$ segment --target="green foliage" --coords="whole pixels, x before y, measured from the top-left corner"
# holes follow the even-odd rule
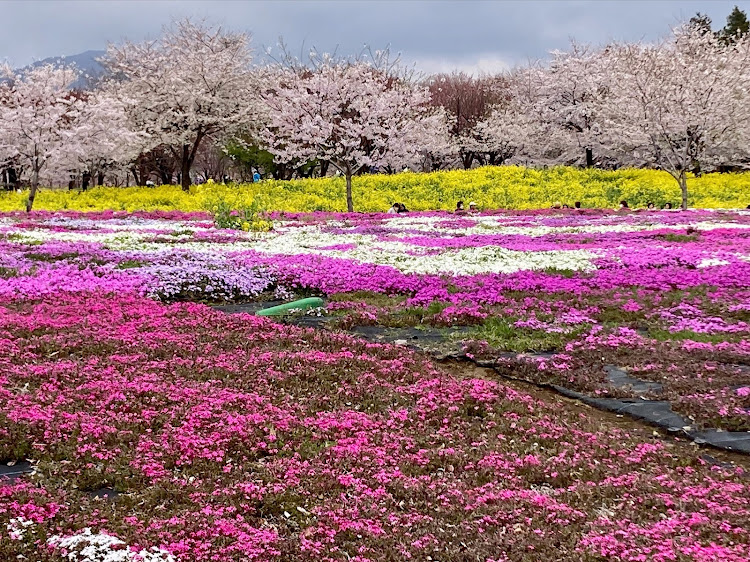
[[[700,31],[702,35],[712,32],[712,20],[708,15],[697,12],[695,16],[694,16],[689,20],[689,24],[691,27]]]
[[[658,235],[657,238],[672,242],[693,242],[697,240],[699,236],[698,234],[667,234],[663,235]]]
[[[267,217],[264,204],[261,197],[254,197],[249,204],[244,204],[236,200],[226,200],[220,199],[214,202],[211,211],[214,216],[214,223],[217,228],[259,232],[266,232],[273,229],[273,222]]]
[[[517,328],[514,324],[516,318],[507,318],[491,317],[470,332],[471,339],[485,341],[492,346],[502,351],[525,352],[549,352],[558,351],[564,348],[565,343],[575,338],[589,328],[589,325],[581,325],[571,329],[569,333],[548,332],[544,330],[539,330],[524,328]]]
[[[227,144],[224,148],[225,153],[231,158],[233,162],[243,169],[247,176],[252,175],[252,170],[257,169],[261,170],[266,174],[275,174],[276,168],[273,155],[252,142],[244,142],[235,140]]]
[[[733,44],[741,37],[750,31],[750,23],[748,20],[746,13],[737,6],[735,6],[730,14],[728,15],[726,25],[719,33],[719,35],[724,42],[728,44]]]
[[[674,332],[658,327],[650,326],[648,332],[648,336],[656,340],[665,342],[672,341],[676,341],[689,340],[699,342],[718,344],[725,342],[737,342],[743,339],[743,334],[733,334],[721,333],[711,334],[695,332],[690,330],[682,330]]]
[[[120,263],[116,266],[116,269],[130,269],[139,268],[147,265],[147,262],[142,261],[138,260],[127,260]]]
[[[547,275],[555,275],[567,278],[572,278],[576,276],[579,272],[569,269],[545,268],[544,271]]]

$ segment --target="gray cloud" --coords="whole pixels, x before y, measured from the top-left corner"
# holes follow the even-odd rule
[[[169,1],[112,0],[108,1],[10,1],[0,2],[0,19],[3,23],[0,39],[0,57],[17,67],[50,56],[73,54],[88,50],[103,49],[108,41],[118,42],[126,38],[135,41],[157,36],[163,26],[172,19],[186,16],[205,17],[233,28],[253,32],[255,49],[275,45],[281,35],[294,53],[314,46],[321,50],[350,54],[359,52],[365,44],[380,48],[390,45],[392,51],[401,52],[406,61],[417,61],[424,71],[447,70],[451,68],[496,70],[532,59],[545,57],[550,50],[565,48],[573,37],[582,42],[600,43],[615,39],[632,40],[652,40],[668,32],[670,27],[700,11],[712,16],[716,28],[722,26],[728,13],[736,3],[749,12],[749,1],[595,1],[392,1],[219,1],[215,0]]]

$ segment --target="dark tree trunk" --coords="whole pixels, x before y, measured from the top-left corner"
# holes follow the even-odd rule
[[[99,171],[97,175],[97,186],[102,186],[104,185],[105,175],[103,171]]]
[[[498,166],[503,165],[506,159],[505,153],[499,152],[489,152],[488,155],[488,161],[487,159],[489,165]]]
[[[282,163],[277,165],[275,170],[273,173],[274,179],[281,180],[287,180],[291,179],[293,173],[293,169],[287,163]]]
[[[82,176],[82,181],[81,188],[82,186],[82,191],[86,191],[89,185],[91,178],[91,174],[88,172],[84,172]]]
[[[349,213],[353,212],[352,184],[352,175],[350,171],[345,174],[346,184],[346,188],[347,210]]]
[[[31,184],[31,188],[29,194],[26,205],[26,212],[30,213],[33,207],[38,188],[39,172],[38,165],[35,164],[32,176]]]
[[[184,191],[188,192],[191,184],[190,175],[190,169],[192,163],[190,159],[190,151],[188,145],[183,145],[182,150],[181,173],[181,186]]]
[[[461,156],[462,162],[462,164],[465,170],[466,170],[470,169],[473,162],[476,156],[472,153],[468,153]]]
[[[184,191],[188,192],[191,184],[190,175],[190,171],[202,139],[205,135],[205,131],[199,130],[192,147],[187,144],[183,145],[182,150],[181,175],[181,186]]]
[[[594,163],[593,155],[593,151],[592,148],[587,147],[585,150],[586,154],[586,167],[588,168],[593,167]]]
[[[686,173],[683,169],[680,173],[678,180],[680,185],[682,196],[682,203],[681,207],[684,211],[688,209],[688,192],[686,178]]]
[[[136,168],[135,166],[130,169],[134,177],[134,181],[135,185],[140,186],[144,186],[147,178],[148,177],[144,166],[139,166]]]
[[[328,171],[330,162],[324,160],[320,162],[320,177],[325,177]]]
[[[16,170],[12,166],[3,170],[3,176],[4,186],[6,190],[15,190],[18,182]]]

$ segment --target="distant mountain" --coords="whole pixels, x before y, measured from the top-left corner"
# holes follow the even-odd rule
[[[81,77],[73,84],[73,88],[86,88],[90,85],[92,80],[100,76],[104,73],[105,69],[96,59],[104,56],[106,52],[102,50],[90,50],[82,53],[69,56],[61,56],[51,57],[35,62],[20,70],[22,71],[27,68],[32,68],[48,64],[52,64],[56,66],[74,66],[81,73]]]

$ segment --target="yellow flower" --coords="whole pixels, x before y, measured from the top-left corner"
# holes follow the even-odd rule
[[[676,209],[681,201],[679,185],[666,171],[626,169],[612,171],[558,167],[544,170],[510,166],[489,166],[468,170],[458,170],[423,173],[380,174],[353,177],[353,195],[355,210],[363,212],[384,212],[396,201],[403,202],[411,211],[454,210],[457,200],[475,201],[482,210],[548,208],[557,201],[571,206],[579,200],[584,208],[615,208],[621,200],[627,200],[631,208],[641,208],[651,201],[659,208],[669,201]],[[179,210],[186,212],[215,210],[219,204],[235,209],[247,209],[256,206],[269,211],[301,212],[346,210],[345,182],[342,176],[284,181],[272,180],[229,187],[211,182],[195,186],[187,193],[177,186],[115,188],[111,187],[94,187],[84,192],[48,189],[39,190],[34,207],[40,210],[100,211],[104,210],[143,211]],[[745,208],[750,187],[750,173],[711,174],[688,178],[689,206],[699,208]],[[0,192],[0,211],[18,211],[24,209],[27,193]]]

